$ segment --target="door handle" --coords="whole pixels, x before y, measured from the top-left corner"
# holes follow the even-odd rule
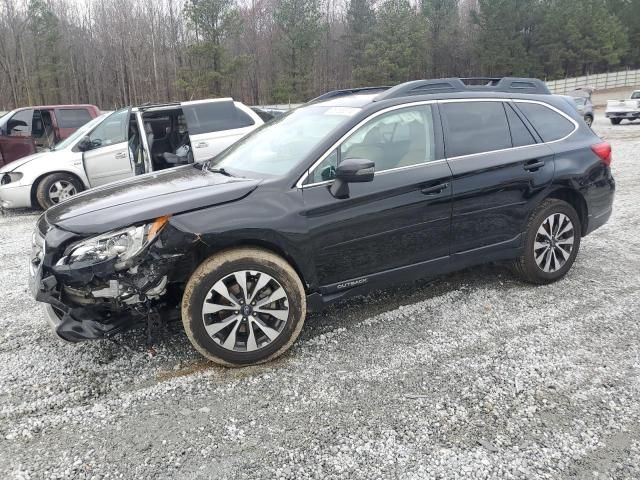
[[[526,162],[523,167],[525,170],[530,171],[535,171],[545,165],[545,161],[543,160],[532,160],[527,162]]]
[[[206,142],[200,142],[195,145],[195,148],[206,148],[208,145],[208,143]]]
[[[433,195],[438,194],[445,190],[449,185],[448,183],[444,183],[442,184],[438,184],[433,186],[425,187],[421,188],[421,193],[425,194],[426,195]]]
[[[115,156],[116,159],[121,159],[126,158],[127,155],[126,152],[118,152],[120,153],[116,153]]]

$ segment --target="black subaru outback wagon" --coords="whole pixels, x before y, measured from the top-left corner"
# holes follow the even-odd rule
[[[610,171],[611,146],[599,139],[564,98],[551,95],[543,83],[533,79],[453,79],[413,81],[390,88],[333,91],[265,125],[208,162],[134,178],[83,193],[47,210],[37,222],[30,268],[34,298],[46,304],[47,316],[58,336],[73,341],[106,337],[152,318],[181,318],[187,334],[196,349],[212,361],[228,365],[247,365],[271,360],[286,351],[299,335],[307,312],[336,300],[401,281],[434,275],[485,262],[510,261],[523,280],[539,284],[554,282],[565,275],[574,263],[582,237],[604,224],[611,215],[615,184]]]

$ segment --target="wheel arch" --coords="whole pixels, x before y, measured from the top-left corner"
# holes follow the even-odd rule
[[[586,201],[582,194],[573,189],[565,187],[559,187],[548,194],[543,200],[550,198],[562,200],[570,204],[576,211],[580,219],[581,227],[581,236],[585,236],[588,229],[588,206]]]
[[[37,200],[37,189],[41,181],[45,178],[51,175],[56,174],[64,174],[69,175],[75,178],[82,186],[83,190],[87,189],[87,185],[85,183],[79,175],[71,171],[67,170],[54,170],[42,174],[37,177],[33,182],[31,186],[30,199],[32,207],[39,207]]]
[[[288,263],[294,270],[299,277],[307,293],[313,290],[315,283],[313,279],[315,277],[311,271],[309,266],[303,262],[299,256],[291,254],[289,250],[279,243],[267,240],[254,238],[252,239],[244,239],[240,241],[231,243],[231,242],[218,243],[214,245],[207,245],[199,250],[197,264],[199,265],[208,258],[221,252],[242,248],[255,248],[267,251],[280,257]]]

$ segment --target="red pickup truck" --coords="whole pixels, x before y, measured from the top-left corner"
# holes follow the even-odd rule
[[[50,105],[46,106],[23,107],[13,110],[0,117],[0,167],[23,157],[52,147],[57,143],[66,138],[78,128],[100,114],[99,109],[93,105]]]

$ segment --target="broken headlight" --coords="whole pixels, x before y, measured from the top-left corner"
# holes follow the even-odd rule
[[[76,263],[99,263],[110,260],[117,260],[114,266],[116,270],[128,267],[126,262],[138,254],[151,243],[168,221],[168,217],[160,217],[151,223],[138,226],[134,226],[93,237],[75,244],[68,248],[63,258],[58,261],[56,265],[70,265]]]

